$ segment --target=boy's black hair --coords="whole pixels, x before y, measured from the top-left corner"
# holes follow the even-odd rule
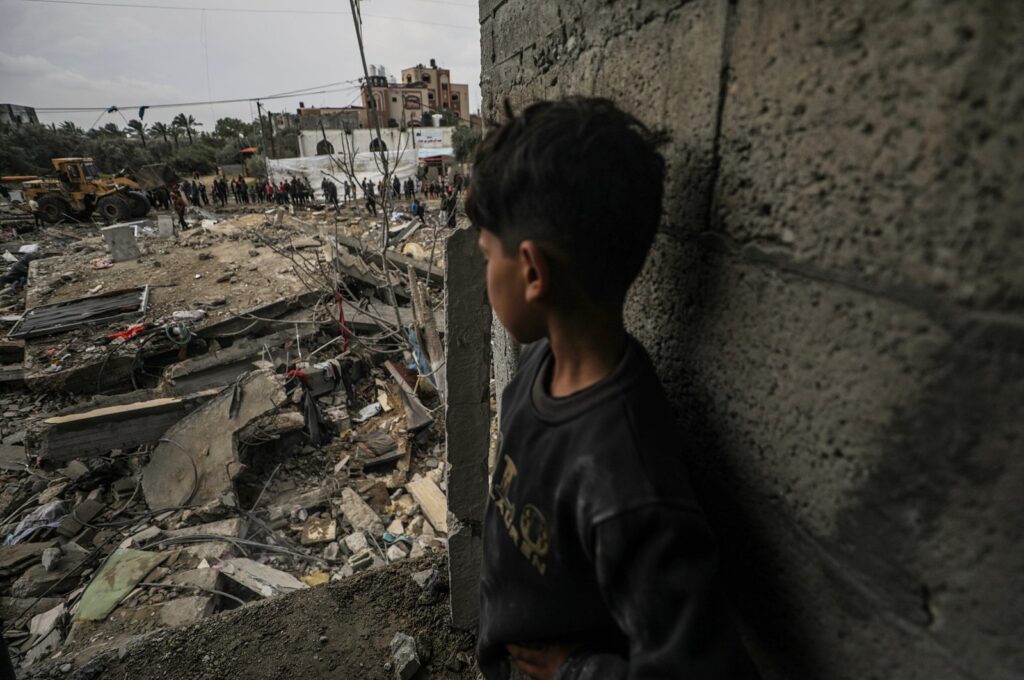
[[[506,253],[512,253],[523,240],[532,239],[555,250],[556,257],[568,265],[583,291],[596,303],[607,308],[622,304],[629,287],[640,272],[660,221],[665,163],[657,148],[665,139],[605,98],[573,97],[533,104],[516,117],[510,112],[508,121],[488,134],[477,149],[465,210],[474,224],[497,235]]]

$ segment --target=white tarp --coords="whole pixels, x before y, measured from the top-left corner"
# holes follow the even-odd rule
[[[325,176],[335,181],[339,189],[339,196],[344,197],[343,182],[348,178],[331,156],[323,156],[291,158],[287,159],[267,159],[267,166],[271,181],[277,186],[283,181],[289,181],[295,177],[305,177],[313,188],[316,198],[322,200],[321,182]],[[399,159],[399,152],[387,152],[390,166],[402,183],[410,176],[414,177],[418,168],[417,157],[414,150],[408,148]],[[358,181],[369,179],[375,185],[382,177],[376,158],[378,154],[370,152],[356,153],[355,162],[355,174]]]

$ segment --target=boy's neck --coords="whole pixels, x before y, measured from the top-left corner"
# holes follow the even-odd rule
[[[552,397],[565,397],[592,386],[613,372],[625,353],[627,338],[621,315],[604,317],[581,319],[577,317],[553,319],[548,323],[548,336],[553,356],[553,365],[549,390]]]

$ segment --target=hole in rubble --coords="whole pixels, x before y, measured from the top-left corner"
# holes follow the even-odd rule
[[[242,461],[247,466],[235,481],[235,487],[241,507],[248,509],[252,507],[267,484],[268,490],[260,502],[262,507],[272,495],[273,484],[284,481],[289,475],[284,466],[298,458],[301,454],[306,437],[302,431],[285,433],[275,440],[245,445],[242,450]],[[268,485],[269,478],[279,464],[283,465]]]

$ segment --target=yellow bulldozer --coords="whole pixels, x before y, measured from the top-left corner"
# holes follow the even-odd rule
[[[141,218],[148,214],[151,206],[144,189],[154,188],[122,175],[110,180],[101,178],[99,171],[91,158],[59,158],[51,160],[57,177],[35,178],[22,183],[24,201],[36,200],[40,214],[45,222],[52,224],[65,220],[86,221],[95,212],[108,224]],[[142,174],[149,178],[163,177],[162,166],[148,166]],[[143,183],[163,186],[162,179]]]

